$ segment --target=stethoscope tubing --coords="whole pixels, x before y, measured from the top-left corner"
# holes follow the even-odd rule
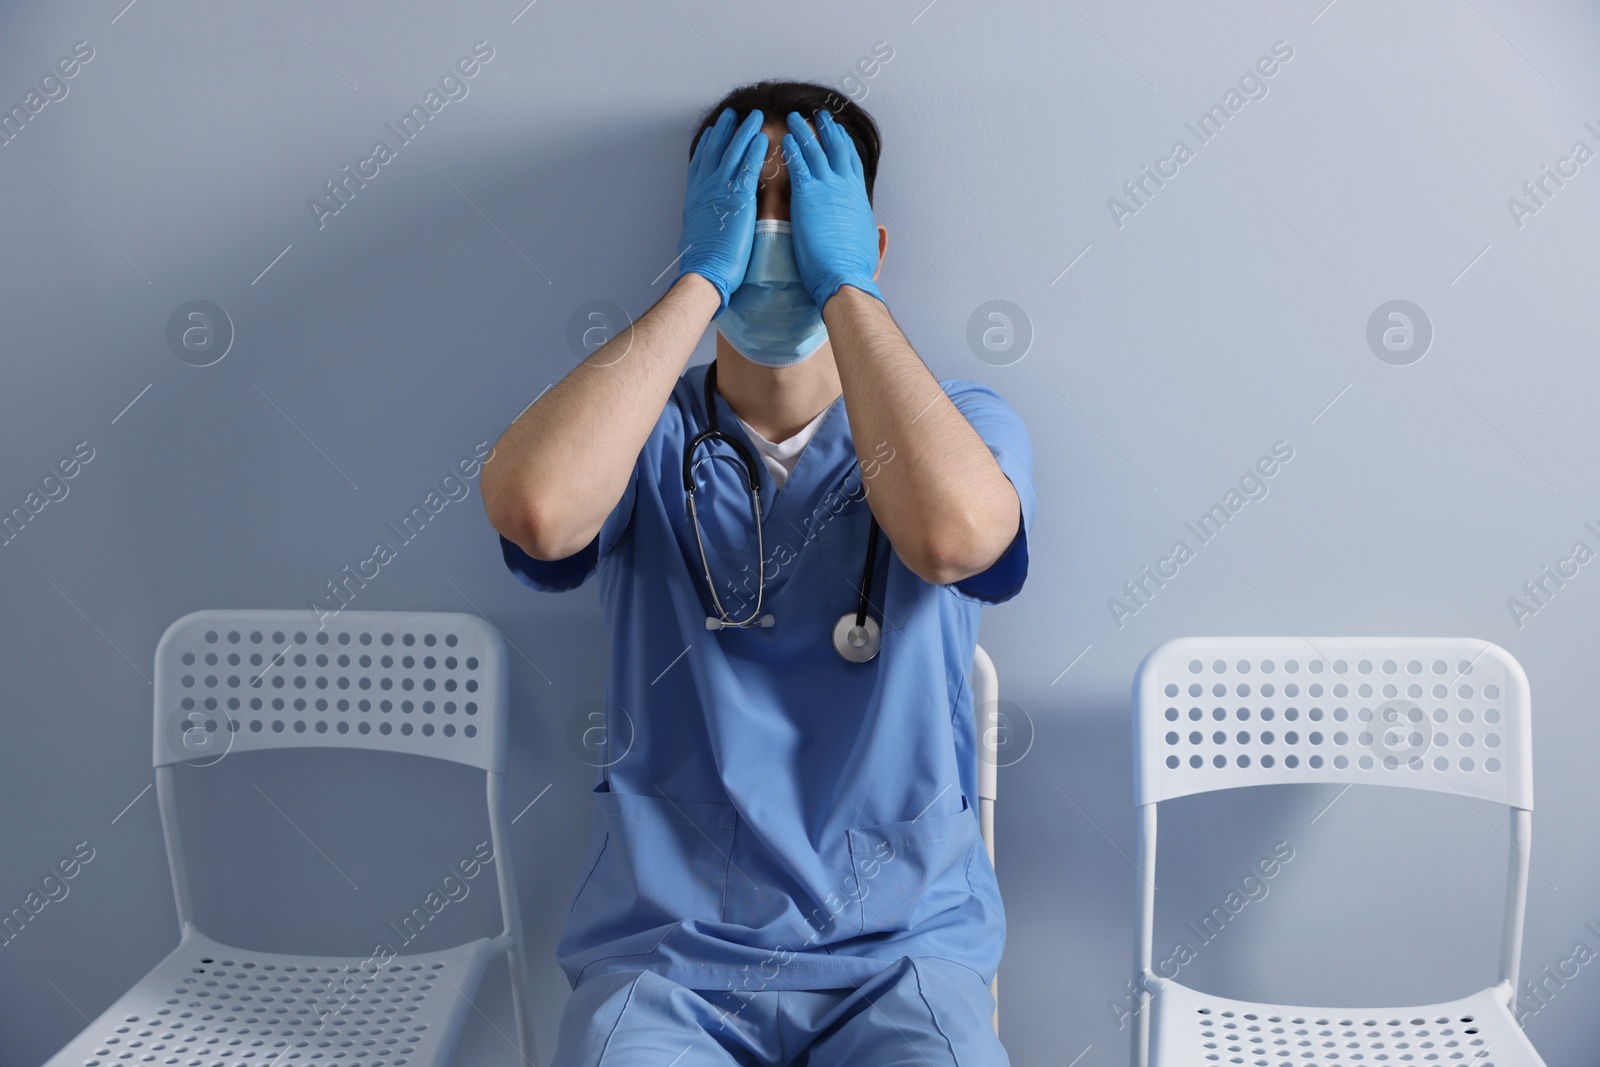
[[[765,581],[765,561],[760,499],[761,484],[759,468],[746,445],[719,429],[715,400],[716,365],[714,361],[707,369],[704,386],[708,426],[693,437],[685,450],[682,463],[683,483],[705,578],[718,618],[707,617],[707,628],[772,626],[775,622],[770,614],[763,616],[761,610]],[[722,441],[731,446],[739,458],[751,498],[753,518],[757,535],[758,580],[756,604],[750,615],[742,620],[731,619],[721,602],[711,572],[698,518],[693,473],[693,458],[700,444],[710,440]],[[875,515],[870,518],[869,534],[853,627],[844,627],[852,616],[847,613],[835,628],[834,643],[841,656],[853,662],[865,662],[876,655],[881,638],[881,628],[867,617],[880,532]],[[860,643],[850,642],[850,635],[855,635]]]

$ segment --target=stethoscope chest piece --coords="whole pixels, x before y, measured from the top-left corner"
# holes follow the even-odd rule
[[[881,645],[881,628],[877,621],[869,616],[857,623],[860,616],[853,610],[840,617],[833,630],[833,642],[838,653],[847,661],[861,663],[869,661],[877,655]]]

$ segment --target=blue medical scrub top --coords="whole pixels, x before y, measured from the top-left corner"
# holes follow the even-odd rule
[[[835,400],[780,490],[763,466],[760,472],[766,583],[761,609],[776,616],[772,628],[706,630],[706,616],[715,615],[682,486],[684,444],[706,425],[703,364],[686,370],[642,449],[625,491],[589,546],[559,561],[537,561],[502,536],[503,559],[521,581],[542,592],[575,589],[597,570],[612,652],[607,676],[605,752],[598,756],[590,841],[556,956],[571,983],[616,970],[651,969],[687,987],[705,989],[816,989],[858,985],[902,956],[934,955],[969,966],[988,983],[1002,958],[1006,926],[997,881],[979,832],[971,673],[982,604],[1009,600],[1024,584],[1035,504],[1031,444],[1023,421],[993,389],[950,378],[939,383],[989,448],[1020,497],[1023,524],[1007,551],[984,572],[950,585],[931,585],[908,569],[881,535],[871,595],[871,615],[885,620],[880,654],[867,663],[845,662],[830,637],[838,617],[856,607],[869,530],[868,497],[877,463],[895,463],[890,445],[868,446],[865,481],[841,397]],[[748,491],[732,448],[717,442],[701,445],[693,472],[705,547],[728,616],[742,620],[754,607],[757,545]],[[717,392],[718,424],[762,462],[726,401]]]

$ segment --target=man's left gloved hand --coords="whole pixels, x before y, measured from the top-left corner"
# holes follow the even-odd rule
[[[790,183],[790,207],[792,242],[801,279],[820,309],[845,283],[883,299],[873,278],[879,264],[877,229],[865,186],[863,167],[852,139],[824,107],[816,115],[817,135],[813,135],[800,112],[790,112],[785,119],[790,132],[781,140]]]

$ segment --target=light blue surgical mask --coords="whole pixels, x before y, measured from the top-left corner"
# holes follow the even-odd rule
[[[715,319],[718,329],[739,354],[762,366],[781,367],[792,365],[812,356],[828,338],[820,309],[801,281],[793,251],[791,223],[783,220],[756,220],[751,257],[743,283],[731,293],[726,309]]]

